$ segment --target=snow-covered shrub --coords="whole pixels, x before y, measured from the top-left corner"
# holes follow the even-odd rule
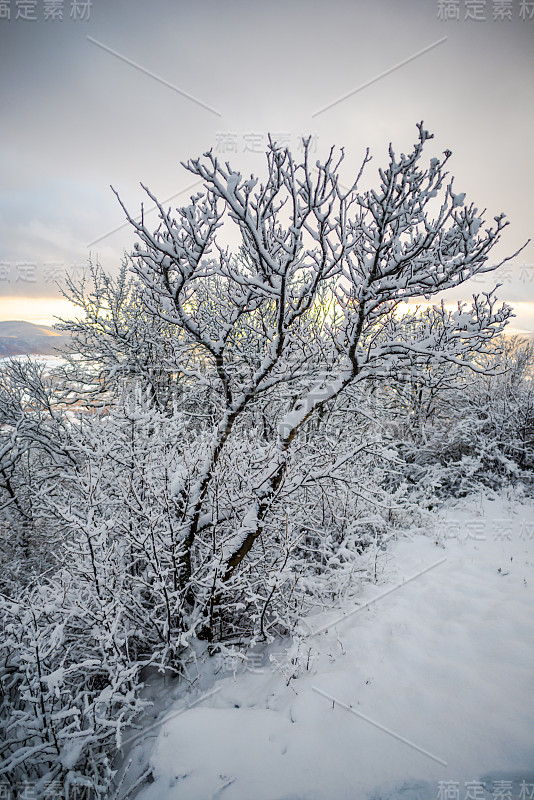
[[[8,594],[47,570],[55,567],[54,553],[61,536],[61,529],[43,504],[42,486],[52,477],[52,486],[57,472],[66,465],[73,469],[75,461],[70,445],[69,425],[60,407],[61,398],[57,386],[46,372],[45,367],[29,359],[9,359],[0,364],[0,589]]]
[[[413,393],[400,393],[401,403],[400,421],[394,421],[390,427],[397,453],[403,464],[401,473],[420,502],[431,504],[450,496],[465,496],[481,485],[495,489],[519,479],[532,486],[532,471],[534,467],[534,386],[532,380],[534,349],[532,343],[518,338],[501,337],[497,342],[498,350],[488,361],[489,373],[466,376],[461,373],[450,375],[446,385],[441,386],[431,399],[431,414],[426,405],[424,415],[414,408]],[[417,392],[417,399],[429,404],[429,395]]]
[[[0,717],[2,736],[0,747],[0,775],[16,785],[28,780],[36,783],[35,790],[44,791],[52,782],[57,790],[56,797],[74,797],[75,787],[91,787],[90,797],[108,798],[113,774],[113,758],[122,741],[123,733],[144,708],[139,696],[139,667],[128,653],[131,625],[127,608],[110,585],[99,598],[92,580],[84,580],[81,564],[75,574],[67,570],[33,588],[29,588],[11,601],[0,595],[0,686],[2,694]]]

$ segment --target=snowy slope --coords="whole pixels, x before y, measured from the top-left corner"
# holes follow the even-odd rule
[[[366,586],[360,610],[321,633],[271,645],[265,651],[252,654],[247,671],[226,659],[212,659],[188,695],[179,690],[174,706],[165,708],[166,723],[142,735],[130,752],[136,774],[149,753],[153,782],[141,788],[138,800],[349,800],[356,798],[423,800],[427,798],[525,800],[534,796],[534,516],[532,503],[480,497],[452,506],[440,514],[435,530],[397,540],[382,561],[379,584]],[[336,615],[323,615],[306,621],[312,631],[325,627]],[[177,712],[200,698],[198,704],[182,713]],[[297,666],[290,663],[286,650],[298,660]]]

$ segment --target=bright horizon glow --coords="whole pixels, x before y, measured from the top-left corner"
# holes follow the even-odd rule
[[[77,307],[65,298],[50,297],[34,298],[11,296],[0,297],[0,321],[24,321],[39,325],[53,326],[58,321],[55,317],[70,318],[80,315]]]
[[[66,319],[80,317],[80,310],[72,303],[64,298],[46,297],[40,298],[8,297],[0,297],[0,321],[12,321],[19,320],[37,324],[52,326],[57,322],[57,317],[61,317]],[[534,334],[534,302],[522,301],[511,302],[502,300],[514,308],[515,316],[507,327],[506,332],[510,334]],[[436,305],[437,301],[424,301],[420,303],[411,302],[400,305],[399,310],[413,311],[417,305],[422,309]],[[445,307],[449,310],[457,309],[457,303],[445,303]]]

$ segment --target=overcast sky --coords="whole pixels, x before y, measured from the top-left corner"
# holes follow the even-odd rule
[[[263,173],[266,136],[271,131],[296,150],[302,134],[312,135],[318,158],[334,143],[346,147],[343,174],[347,181],[359,167],[366,145],[372,150],[368,184],[386,160],[388,142],[405,152],[416,139],[416,123],[422,119],[435,136],[427,157],[452,149],[450,167],[457,187],[491,218],[502,211],[511,219],[494,259],[513,253],[533,234],[534,136],[534,2],[511,1],[357,0],[318,3],[311,0],[204,0],[169,2],[162,0],[95,0],[90,4],[65,0],[62,19],[45,18],[59,2],[0,2],[1,123],[0,178],[0,318],[50,322],[54,313],[63,313],[54,281],[69,272],[79,275],[89,255],[114,270],[135,240],[128,227],[121,227],[125,217],[109,187],[112,183],[134,214],[144,197],[138,182],[146,183],[160,199],[186,202],[193,178],[179,163],[210,148],[244,172]],[[498,296],[516,308],[515,329],[534,330],[534,244],[529,244],[523,253],[489,280],[466,286],[465,296],[502,281]]]

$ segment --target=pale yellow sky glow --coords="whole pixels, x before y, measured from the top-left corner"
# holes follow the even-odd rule
[[[79,313],[75,306],[66,299],[54,297],[30,298],[11,296],[2,296],[0,300],[0,321],[11,321],[20,320],[37,324],[53,326],[57,320],[56,317],[71,318]]]
[[[79,316],[80,310],[67,300],[63,298],[35,298],[13,297],[0,297],[0,321],[21,320],[39,324],[52,326],[57,321],[55,317],[70,318]],[[516,316],[512,319],[507,328],[508,334],[527,333],[533,334],[534,330],[534,302],[507,302],[513,307]],[[423,308],[436,304],[431,302],[425,302],[417,304],[413,303],[405,304],[412,310],[418,305]],[[458,306],[454,303],[447,303],[446,308],[453,310]]]

